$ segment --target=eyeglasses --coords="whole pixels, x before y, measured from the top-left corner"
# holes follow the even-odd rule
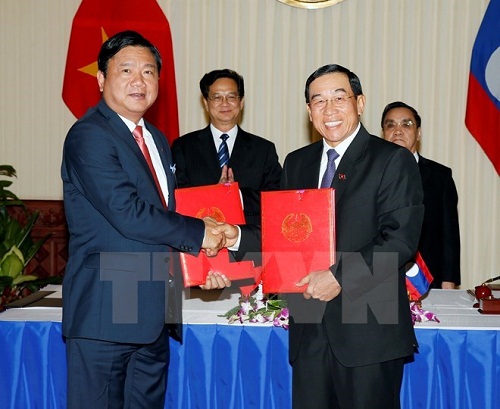
[[[331,101],[334,107],[344,107],[347,103],[348,99],[355,97],[355,95],[350,95],[350,96],[342,94],[343,95],[337,95],[332,98],[328,99],[321,97],[314,97],[308,105],[315,110],[322,110],[326,107],[328,102]]]
[[[411,129],[414,125],[414,122],[411,120],[404,120],[400,122],[390,121],[384,123],[383,128],[385,130],[395,130],[399,125],[403,129],[407,130]]]
[[[240,100],[240,96],[234,93],[230,93],[225,95],[223,94],[215,94],[207,98],[215,105],[220,105],[224,100],[224,99],[230,104],[235,104]]]

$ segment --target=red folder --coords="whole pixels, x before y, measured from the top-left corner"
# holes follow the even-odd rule
[[[311,272],[319,270],[325,270],[335,263],[335,208],[334,189],[324,189],[293,190],[283,191],[261,192],[263,270],[262,275],[263,293],[292,293],[303,292],[306,286],[298,287],[294,284]]]
[[[238,182],[177,189],[175,191],[176,211],[181,214],[201,218],[209,216],[220,222],[227,222],[233,224],[244,224],[245,222]],[[202,251],[196,256],[185,253],[180,253],[182,272],[185,287],[205,284],[206,278],[210,271],[217,271],[224,274],[231,280],[237,280],[251,278],[255,278],[254,265],[251,261],[234,262],[230,260],[230,255],[228,249],[222,248],[216,257],[207,257]]]

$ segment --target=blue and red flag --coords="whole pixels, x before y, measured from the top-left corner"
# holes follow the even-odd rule
[[[500,175],[500,27],[500,0],[490,0],[473,47],[471,60],[465,121],[467,128],[477,141],[493,164],[498,174]]]
[[[135,30],[153,43],[159,50],[162,57],[162,69],[160,75],[158,99],[144,116],[165,134],[170,142],[179,136],[178,112],[173,47],[169,23],[161,8],[156,0],[83,0],[74,16],[68,50],[62,94],[63,100],[74,115],[79,118],[91,107],[97,104],[101,97],[97,81],[97,57],[102,43],[117,32],[127,30]]]
[[[430,272],[420,253],[417,252],[414,266],[406,272],[406,281],[407,291],[409,295],[409,299],[413,301],[419,300],[429,289],[430,285],[433,280],[433,277]]]

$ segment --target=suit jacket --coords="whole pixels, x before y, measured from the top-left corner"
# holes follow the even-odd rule
[[[184,251],[198,252],[204,237],[204,225],[201,220],[182,216],[175,212],[173,162],[166,138],[152,124],[146,123],[146,127],[152,134],[166,172],[169,189],[168,210],[164,209],[150,170],[130,131],[120,117],[102,101],[72,126],[65,140],[61,173],[63,182],[65,211],[70,235],[69,244],[69,256],[63,284],[63,336],[76,337],[131,343],[150,343],[158,338],[167,320],[166,313],[170,277],[168,273],[172,248]]]
[[[291,297],[290,358],[293,363],[301,347],[303,331],[308,324],[299,322],[300,313],[316,303],[320,309],[322,321],[334,355],[343,365],[351,367],[376,363],[411,355],[416,344],[406,291],[404,265],[415,255],[423,216],[422,190],[415,160],[409,151],[369,134],[362,125],[340,162],[332,186],[335,190],[336,222],[336,263],[330,269],[342,287],[340,295],[327,303],[311,300],[304,300],[302,295]],[[284,162],[282,184],[283,189],[296,189],[317,188],[318,184],[323,142],[319,141],[288,154]],[[377,308],[379,321],[380,315],[394,313],[392,324],[379,323],[373,312]],[[379,285],[373,287],[366,273],[377,274],[389,286]],[[387,267],[375,272],[378,261],[387,259]],[[298,299],[302,300],[301,308],[297,309],[293,304]],[[370,307],[366,307],[366,299],[370,299]],[[354,318],[359,319],[358,323],[352,323]]]
[[[436,162],[420,156],[418,162],[424,193],[424,202],[425,210],[421,236],[419,244],[419,250],[434,279],[431,286],[435,288],[441,288],[442,281],[449,281],[459,285],[461,281],[460,258],[460,239],[458,213],[457,207],[458,203],[458,196],[451,169]]]
[[[275,145],[271,142],[265,139],[247,132],[238,127],[237,135],[228,166],[233,169],[235,179],[238,183],[242,193],[246,223],[260,225],[260,192],[279,189],[282,168],[278,160]],[[172,146],[172,152],[176,166],[176,179],[179,187],[188,187],[215,184],[219,182],[221,170],[217,157],[217,153],[210,126],[206,128],[189,133],[175,140]]]

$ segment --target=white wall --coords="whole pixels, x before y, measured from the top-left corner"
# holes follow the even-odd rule
[[[309,74],[321,65],[334,62],[350,68],[360,77],[368,101],[362,123],[374,134],[380,134],[380,116],[384,106],[395,100],[402,100],[416,107],[423,119],[422,154],[452,168],[460,199],[459,205],[462,245],[463,288],[467,288],[497,274],[500,261],[500,179],[481,149],[463,125],[471,48],[489,0],[346,0],[331,7],[315,10],[298,9],[273,0],[157,0],[170,22],[174,46],[181,133],[206,126],[198,85],[200,77],[211,69],[229,67],[241,72],[246,82],[246,99],[242,127],[276,142],[281,162],[288,152],[309,143],[311,137],[303,95],[304,83]],[[23,199],[61,199],[62,193],[59,171],[62,144],[67,131],[75,119],[62,101],[61,94],[67,48],[72,20],[81,0],[1,0],[0,5],[0,69],[3,81],[0,94],[0,163],[12,164],[18,170],[18,178],[12,189]]]

